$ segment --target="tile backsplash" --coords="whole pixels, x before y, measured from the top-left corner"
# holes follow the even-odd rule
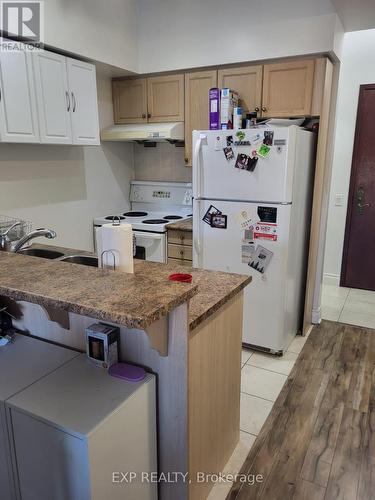
[[[168,143],[157,143],[156,147],[146,148],[143,145],[134,143],[134,155],[135,177],[138,180],[166,181],[183,182],[191,182],[192,178],[192,171],[191,167],[186,167],[184,163],[184,148],[175,146]]]

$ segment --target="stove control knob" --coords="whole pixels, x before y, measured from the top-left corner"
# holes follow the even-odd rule
[[[139,200],[140,196],[138,188],[133,188],[133,200],[135,201]]]

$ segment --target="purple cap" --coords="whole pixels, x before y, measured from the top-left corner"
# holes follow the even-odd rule
[[[111,376],[123,379],[129,381],[137,382],[142,380],[146,377],[146,372],[143,368],[138,366],[125,363],[116,363],[109,368],[108,372]]]

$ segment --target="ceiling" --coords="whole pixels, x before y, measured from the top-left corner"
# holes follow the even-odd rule
[[[353,31],[369,29],[375,29],[375,0],[331,0],[343,24],[345,31]]]

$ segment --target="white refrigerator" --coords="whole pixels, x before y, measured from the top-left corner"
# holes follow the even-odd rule
[[[261,126],[244,130],[193,131],[193,263],[194,267],[251,275],[253,281],[244,290],[244,306],[243,343],[276,354],[283,354],[301,326],[304,301],[315,153],[315,137],[313,133],[293,125],[286,127]]]

